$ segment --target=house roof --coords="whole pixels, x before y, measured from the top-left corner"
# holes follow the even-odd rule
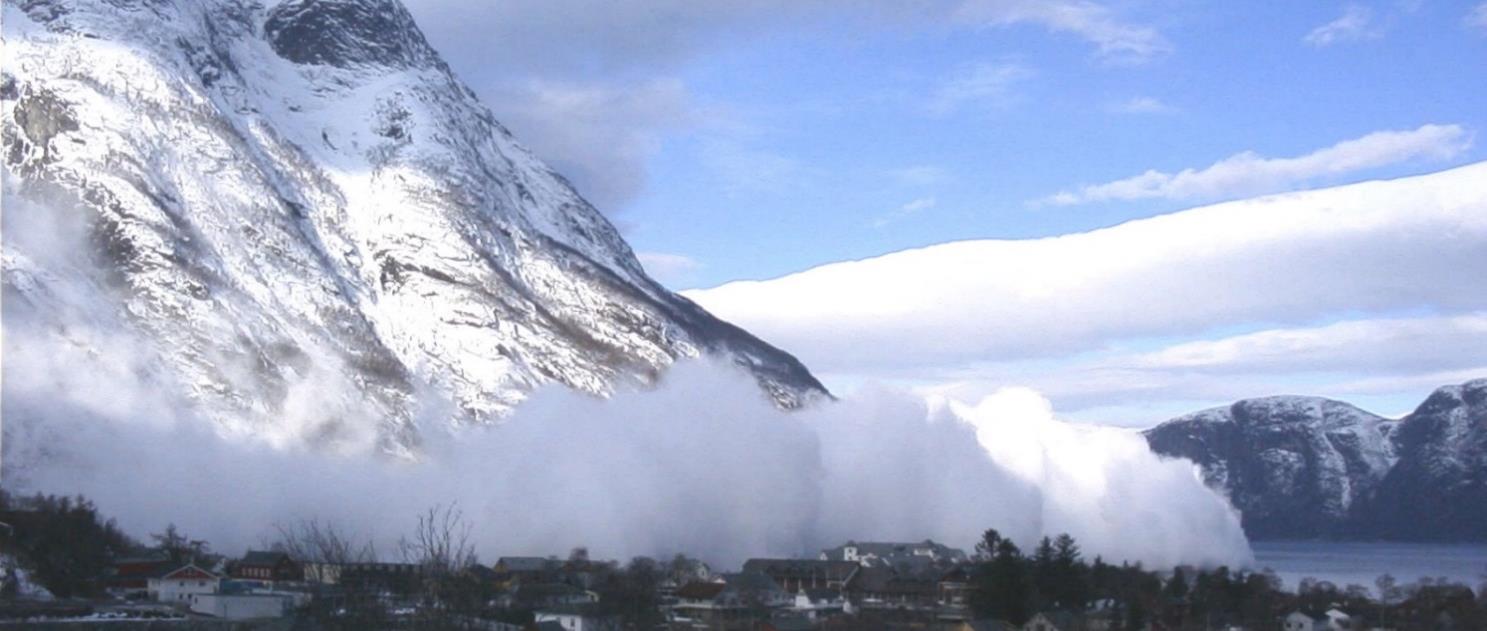
[[[849,589],[860,592],[908,594],[923,594],[936,592],[938,588],[937,576],[929,574],[904,574],[887,567],[876,567],[865,567],[856,576]]]
[[[505,571],[540,571],[548,569],[553,565],[557,565],[555,561],[542,557],[529,557],[513,556],[511,557],[500,557],[494,566]]]
[[[688,600],[710,600],[715,598],[724,591],[728,587],[724,583],[697,581],[686,583],[676,591],[676,595],[680,598]]]
[[[158,578],[177,568],[168,559],[151,557],[137,557],[116,560],[109,574],[108,578],[115,580]]]
[[[1038,614],[1049,622],[1060,631],[1075,631],[1083,628],[1082,624],[1083,620],[1071,612],[1062,610],[1056,610],[1054,611],[1042,612]]]
[[[741,572],[724,574],[723,578],[728,588],[736,591],[747,592],[774,591],[782,591],[777,582],[767,574],[757,571],[746,570]]]
[[[857,562],[807,559],[779,559],[757,558],[746,561],[742,568],[746,572],[761,572],[774,577],[803,579],[818,578],[831,581],[846,581],[861,567]]]
[[[189,564],[170,571],[159,578],[166,579],[202,578],[211,579],[217,579],[221,577],[194,564]]]
[[[280,551],[259,551],[249,550],[237,564],[244,566],[250,566],[273,567],[284,561],[294,561],[287,553]]]
[[[913,556],[916,550],[925,550],[933,552],[935,556],[945,558],[966,558],[965,553],[961,550],[929,540],[921,542],[908,543],[904,542],[860,542],[850,541],[843,545],[822,551],[830,558],[842,558],[846,547],[856,547],[858,555],[871,555],[883,558],[901,556]]]

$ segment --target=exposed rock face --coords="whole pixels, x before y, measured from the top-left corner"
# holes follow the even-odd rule
[[[1400,461],[1386,476],[1359,515],[1367,517],[1356,525],[1361,533],[1392,539],[1426,538],[1448,540],[1487,540],[1487,378],[1438,389],[1404,420],[1395,436]]]
[[[1272,397],[1249,400],[1176,418],[1144,433],[1153,449],[1161,454],[1191,459],[1201,467],[1209,484],[1226,493],[1243,514],[1244,528],[1252,538],[1381,538],[1415,540],[1487,540],[1487,379],[1438,389],[1415,412],[1395,422],[1341,402],[1311,397]]]
[[[513,139],[431,49],[404,8],[392,0],[30,0],[6,1],[4,19],[3,125],[7,196],[38,202],[7,217],[4,269],[7,316],[48,325],[26,335],[68,335],[71,344],[105,344],[82,334],[91,318],[119,313],[159,354],[173,388],[209,417],[237,432],[285,431],[303,437],[325,437],[372,425],[387,449],[402,450],[418,443],[414,417],[429,399],[448,400],[453,422],[495,422],[536,387],[553,382],[600,396],[625,383],[649,384],[675,360],[712,353],[751,370],[769,396],[786,408],[826,394],[819,382],[793,357],[710,315],[649,279],[616,229],[564,180]],[[57,258],[22,228],[49,215],[73,217],[80,228],[73,257]]]

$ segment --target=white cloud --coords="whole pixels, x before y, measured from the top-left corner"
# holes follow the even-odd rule
[[[1477,5],[1470,10],[1465,19],[1466,25],[1487,33],[1487,1]]]
[[[685,282],[695,272],[704,266],[692,257],[679,254],[655,252],[639,252],[635,254],[649,275],[666,285],[673,285]]]
[[[1487,312],[1462,315],[1413,318],[1393,318],[1345,321],[1318,327],[1274,329],[1217,339],[1184,343],[1130,358],[1128,365],[1148,369],[1173,369],[1228,372],[1260,369],[1269,370],[1311,370],[1388,371],[1438,369],[1477,366],[1487,355]]]
[[[1191,411],[1252,397],[1279,394],[1301,394],[1341,398],[1390,416],[1419,403],[1433,388],[1487,375],[1487,311],[1455,316],[1430,316],[1349,320],[1320,326],[1266,329],[1214,339],[1177,340],[1151,351],[1121,350],[1123,346],[1145,346],[1140,340],[1120,340],[1107,344],[1111,350],[1038,360],[990,360],[878,373],[871,378],[917,383],[923,392],[969,401],[1011,386],[1030,387],[1048,396],[1068,417],[1096,423],[1146,427]],[[843,375],[824,374],[827,383],[842,380]]]
[[[518,84],[487,85],[486,102],[519,138],[575,184],[579,191],[600,209],[611,210],[638,196],[645,184],[645,164],[659,150],[662,133],[691,127],[699,116],[686,87],[678,80],[663,78],[621,85],[532,79]]]
[[[869,371],[880,367],[951,366],[971,361],[1065,356],[1099,350],[1116,341],[1154,336],[1192,336],[1220,327],[1261,323],[1307,323],[1343,314],[1426,308],[1449,314],[1487,309],[1487,226],[1487,162],[1425,176],[1368,183],[1219,204],[1089,232],[1035,240],[955,242],[863,260],[831,264],[769,281],[746,281],[685,293],[709,310],[794,353],[817,371]]]
[[[1036,2],[1029,0],[930,0],[926,3],[864,3],[841,0],[742,0],[726,2],[697,2],[693,0],[620,0],[597,3],[586,0],[515,0],[499,2],[450,2],[443,0],[407,0],[408,7],[435,47],[517,137],[566,175],[601,210],[615,215],[645,190],[650,159],[665,136],[689,131],[706,113],[695,101],[681,73],[690,64],[724,46],[736,45],[774,30],[819,20],[866,30],[916,27],[940,23],[963,28],[1024,22],[1077,34],[1099,46],[1103,59],[1142,60],[1167,48],[1164,40],[1152,28],[1128,24],[1102,5],[1085,1]],[[967,83],[946,93],[948,107],[988,97],[989,86]]]
[[[978,106],[982,108],[999,109],[1007,107],[1017,100],[1016,86],[1033,75],[1033,71],[1016,62],[984,62],[966,66],[943,82],[930,96],[926,104],[927,110],[936,115],[949,115],[969,106]]]
[[[1317,27],[1304,36],[1302,41],[1314,47],[1326,47],[1337,43],[1380,38],[1383,33],[1382,29],[1374,24],[1373,10],[1357,5],[1349,5],[1344,10],[1343,15],[1332,21]]]
[[[1218,199],[1288,190],[1318,178],[1333,177],[1417,159],[1446,160],[1459,156],[1471,146],[1473,135],[1461,126],[1428,124],[1413,130],[1375,132],[1300,156],[1288,158],[1267,158],[1252,152],[1236,154],[1200,170],[1190,168],[1174,173],[1151,170],[1137,176],[1060,192],[1038,201],[1043,204],[1066,205],[1113,200],[1130,200],[1160,198],[1182,200]]]
[[[1110,107],[1111,111],[1124,114],[1169,114],[1177,112],[1177,108],[1153,97],[1139,96],[1115,103]]]
[[[1054,31],[1071,33],[1097,45],[1100,58],[1112,63],[1140,63],[1171,52],[1172,45],[1154,27],[1135,24],[1122,19],[1113,11],[1104,5],[1086,0],[965,0],[955,11],[955,17],[964,22],[993,26],[1001,26],[1019,23],[1035,23]]]

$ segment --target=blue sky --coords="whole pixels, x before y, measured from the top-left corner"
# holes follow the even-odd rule
[[[965,239],[1029,239],[1074,234],[1227,200],[1438,171],[1484,159],[1477,136],[1487,125],[1487,5],[1476,1],[1288,2],[933,0],[873,4],[834,1],[697,3],[676,1],[462,3],[415,0],[409,4],[435,44],[516,135],[565,174],[621,227],[652,273],[676,289],[709,288],[742,279],[769,279],[832,263]],[[1406,327],[1398,317],[1476,317],[1481,307],[1423,295],[1382,305],[1360,294],[1356,301],[1282,316],[1265,312],[1172,331],[1119,332],[1078,347],[1013,359],[998,355],[886,369],[825,370],[836,388],[882,379],[931,388],[949,379],[1050,389],[1042,376],[1086,369],[1090,358],[1350,321]],[[1303,366],[1247,373],[1248,386],[1164,393],[1135,407],[1124,399],[1051,394],[1056,408],[1082,419],[1142,424],[1183,408],[1280,389],[1343,396],[1398,414],[1428,392],[1429,375],[1454,376],[1461,362],[1388,373]],[[741,315],[746,328],[779,328]],[[1403,278],[1421,284],[1453,279]]]

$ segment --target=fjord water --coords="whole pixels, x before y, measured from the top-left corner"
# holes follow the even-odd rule
[[[1256,570],[1271,569],[1283,580],[1285,589],[1294,590],[1302,579],[1308,577],[1332,582],[1341,588],[1351,584],[1362,585],[1376,591],[1375,580],[1387,572],[1401,585],[1418,581],[1422,577],[1443,578],[1475,587],[1487,580],[1487,544],[1438,544],[1371,542],[1273,541],[1252,542]]]

